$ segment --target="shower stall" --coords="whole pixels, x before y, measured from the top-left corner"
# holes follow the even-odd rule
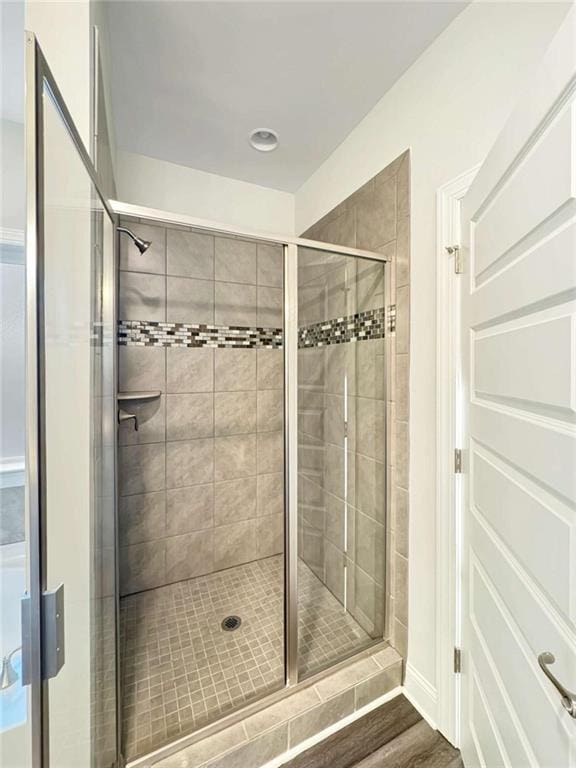
[[[121,225],[152,244],[143,254],[129,237],[120,238],[118,365],[119,375],[119,544],[123,743],[128,758],[148,753],[170,740],[210,724],[246,704],[321,671],[384,638],[385,468],[385,267],[382,259],[309,242],[283,242],[149,218],[131,207],[122,206]]]
[[[290,237],[276,237],[218,227],[187,217],[107,201],[53,79],[33,38],[28,38],[29,56],[34,60],[28,94],[32,189],[29,204],[29,362],[31,366],[29,478],[30,556],[30,636],[42,635],[41,613],[53,631],[46,685],[46,649],[32,641],[23,661],[37,717],[48,702],[49,747],[53,764],[112,766],[120,756],[133,762],[174,742],[197,739],[309,683],[370,647],[386,646],[386,480],[387,256]]]

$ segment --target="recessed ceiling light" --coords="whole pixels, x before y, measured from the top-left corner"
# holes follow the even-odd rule
[[[263,152],[267,152],[275,150],[278,145],[278,136],[275,131],[265,128],[267,129],[255,129],[250,135],[249,140],[252,147],[257,150]]]

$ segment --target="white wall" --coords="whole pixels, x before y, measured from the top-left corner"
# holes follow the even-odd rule
[[[62,2],[58,0],[27,0],[25,4],[25,20],[26,30],[34,33],[85,145],[89,149],[91,111],[90,106],[91,93],[90,80],[91,67],[90,20],[90,0],[75,0],[71,2]]]
[[[411,285],[410,506],[409,661],[407,684],[431,718],[435,720],[436,657],[435,590],[436,553],[435,516],[435,350],[435,289],[435,195],[438,187],[483,160],[517,99],[567,11],[568,5],[520,3],[485,3],[468,6],[416,62],[296,194],[296,230],[300,233],[409,147],[412,153],[412,262]]]
[[[0,472],[10,466],[21,467],[24,460],[25,412],[24,393],[24,371],[25,275],[23,251],[23,242],[25,222],[25,175],[24,152],[24,127],[22,123],[1,119],[0,124]],[[21,237],[22,241],[21,249],[15,248],[14,239]]]
[[[156,159],[118,150],[116,161],[118,199],[123,202],[182,214],[265,233],[294,234],[294,198],[292,194],[213,174]]]

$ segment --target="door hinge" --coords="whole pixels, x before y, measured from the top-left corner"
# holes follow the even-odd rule
[[[462,474],[462,450],[458,448],[454,450],[454,474]]]
[[[60,584],[55,590],[48,590],[41,593],[41,635],[39,639],[41,644],[41,679],[47,680],[57,676],[65,661],[65,643],[64,630],[65,626],[64,611],[64,585]],[[32,635],[31,599],[29,595],[25,595],[21,600],[22,650],[22,685],[29,685],[31,681],[32,658],[34,639]]]
[[[453,245],[451,246],[446,246],[446,250],[449,255],[454,255],[454,268],[455,274],[462,274],[464,270],[461,249],[459,245]]]
[[[461,674],[462,661],[461,656],[462,656],[460,648],[454,647],[454,674]]]

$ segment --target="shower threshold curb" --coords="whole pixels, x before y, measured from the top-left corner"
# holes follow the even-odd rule
[[[170,744],[150,754],[130,761],[126,768],[183,768],[225,768],[231,759],[233,765],[242,765],[248,768],[261,768],[268,764],[281,765],[285,754],[287,759],[326,735],[351,722],[400,692],[403,676],[403,660],[396,650],[382,642],[291,688],[284,688],[210,726]]]

